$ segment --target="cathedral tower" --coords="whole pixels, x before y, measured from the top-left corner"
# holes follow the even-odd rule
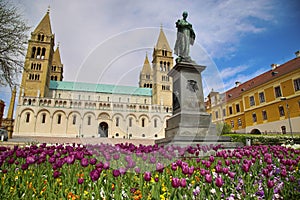
[[[148,58],[147,54],[146,56],[142,70],[140,74],[140,76],[139,87],[144,88],[152,88],[153,84],[153,78],[152,69],[148,59]]]
[[[152,104],[163,105],[168,109],[172,108],[172,81],[170,77],[168,76],[168,72],[172,69],[173,65],[173,60],[172,51],[165,35],[162,28],[161,27],[160,31],[156,46],[154,47],[153,54],[152,67],[153,65],[153,79],[152,100]]]
[[[60,81],[64,80],[63,79],[63,63],[62,65],[60,54],[59,47],[58,45],[54,53],[52,62],[51,71],[51,77],[50,75],[51,80]]]
[[[43,18],[35,29],[31,34],[31,37],[28,42],[28,46],[27,53],[25,58],[24,71],[22,77],[21,87],[20,89],[21,95],[36,97],[37,96],[43,97],[47,96],[49,88],[52,62],[54,51],[54,34],[52,33],[50,21],[49,9]]]

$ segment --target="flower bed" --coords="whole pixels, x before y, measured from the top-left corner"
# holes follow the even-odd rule
[[[16,147],[12,149],[0,146],[0,193],[1,199],[111,199],[233,199],[300,199],[300,175],[298,170],[300,157],[300,151],[282,146],[252,146],[240,148],[233,150],[225,150],[217,146],[199,146],[182,148],[175,146],[160,147],[156,145],[152,146],[136,146],[128,144],[109,145],[105,144],[84,146],[80,145],[51,145],[41,144],[20,148]],[[199,156],[208,151],[213,151],[215,155],[205,156]]]

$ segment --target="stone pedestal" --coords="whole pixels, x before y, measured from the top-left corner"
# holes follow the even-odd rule
[[[167,120],[167,126],[165,130],[165,135],[166,137],[164,141],[178,141],[177,139],[182,138],[179,140],[189,140],[192,142],[196,137],[217,136],[215,126],[213,126],[211,122],[211,118],[210,114],[206,113],[202,83],[201,72],[207,67],[191,63],[180,62],[175,65],[168,75],[173,78],[173,116]]]

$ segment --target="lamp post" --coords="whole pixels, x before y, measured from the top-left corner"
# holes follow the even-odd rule
[[[294,140],[293,135],[291,122],[290,115],[289,106],[287,100],[287,98],[285,97],[281,97],[281,100],[284,101],[285,101],[286,105],[288,118],[290,130],[291,135],[292,139],[292,143],[294,144]]]

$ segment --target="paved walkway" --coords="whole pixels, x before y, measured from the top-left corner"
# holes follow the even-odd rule
[[[21,145],[23,146],[27,144],[34,143],[44,143],[53,144],[60,143],[58,144],[66,143],[73,144],[71,143],[82,144],[97,144],[106,143],[111,144],[126,143],[132,143],[136,145],[142,144],[145,145],[151,145],[155,144],[155,140],[151,139],[133,139],[103,138],[78,138],[58,137],[49,137],[31,136],[33,137],[25,136],[13,136],[13,138],[8,140],[7,142],[1,142],[0,145]]]

